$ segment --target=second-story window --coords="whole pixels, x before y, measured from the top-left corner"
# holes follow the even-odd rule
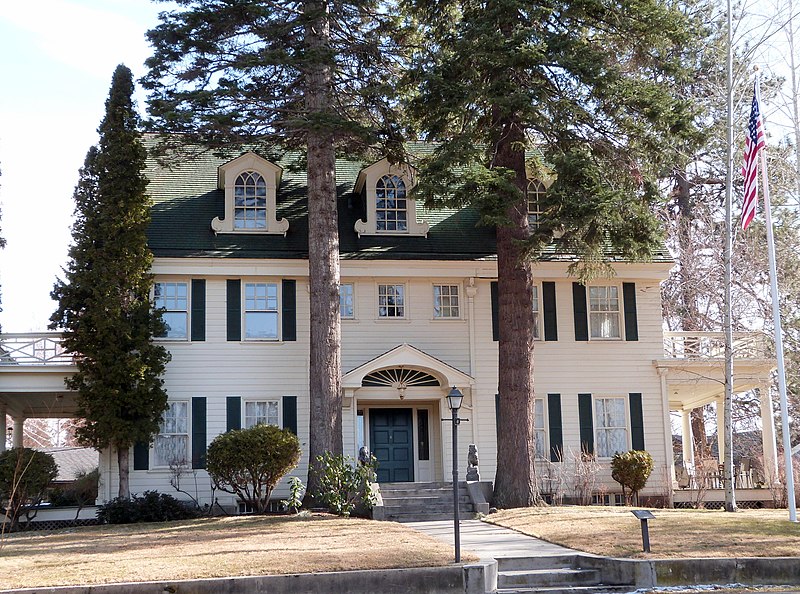
[[[434,285],[433,289],[434,297],[434,318],[438,319],[451,318],[459,318],[460,314],[459,299],[459,287],[456,285]]]
[[[608,339],[617,339],[621,337],[620,330],[620,311],[619,288],[615,286],[589,286],[589,310],[591,338]]]
[[[278,287],[276,283],[245,283],[245,303],[244,314],[245,340],[273,340],[278,338]]]
[[[535,284],[532,288],[532,302],[533,324],[533,336],[536,340],[540,338],[540,332],[539,328],[540,320],[540,307],[538,290],[538,286]]]
[[[264,178],[258,173],[254,171],[246,171],[237,177],[234,188],[234,229],[253,229],[262,230],[267,228],[267,190]]]
[[[383,175],[376,184],[376,231],[408,231],[408,211],[405,182],[399,177],[395,175]]]
[[[405,286],[401,284],[394,285],[380,284],[378,287],[378,314],[380,318],[405,318]]]
[[[154,287],[154,308],[163,309],[162,318],[166,326],[166,332],[160,338],[179,340],[186,340],[188,336],[188,284],[184,282],[155,282]]]
[[[354,287],[353,283],[342,283],[340,286],[340,317],[343,319],[352,319],[355,317],[354,312]]]

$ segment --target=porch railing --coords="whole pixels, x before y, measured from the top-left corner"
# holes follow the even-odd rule
[[[52,365],[67,365],[73,362],[72,356],[65,351],[61,342],[61,334],[56,332],[47,333],[12,333],[0,334],[0,366],[33,365],[37,366]]]
[[[724,358],[724,352],[725,336],[723,332],[664,332],[664,346],[666,358],[687,359],[719,359]],[[765,334],[758,332],[735,332],[733,336],[733,356],[738,359],[765,359],[771,357],[769,339]]]

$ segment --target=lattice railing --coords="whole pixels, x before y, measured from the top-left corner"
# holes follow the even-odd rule
[[[664,332],[664,345],[666,357],[682,359],[707,359],[724,358],[725,336],[723,332]],[[732,346],[734,358],[741,359],[763,359],[770,358],[769,341],[765,334],[758,332],[738,332],[733,334]]]
[[[71,364],[73,360],[72,356],[65,351],[61,342],[61,333],[14,333],[0,334],[0,366],[21,365],[60,365]]]

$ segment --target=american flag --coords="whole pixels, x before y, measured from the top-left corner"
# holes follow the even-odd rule
[[[744,178],[744,192],[743,207],[741,219],[742,229],[746,229],[755,216],[758,199],[757,198],[758,181],[757,180],[759,151],[765,147],[763,122],[760,113],[758,80],[754,84],[754,92],[751,111],[747,129],[748,133],[745,141],[744,162],[742,169],[742,174]]]

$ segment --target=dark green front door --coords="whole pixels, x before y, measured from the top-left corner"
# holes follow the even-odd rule
[[[413,472],[413,442],[412,409],[371,409],[369,414],[371,451],[378,461],[377,474],[378,482],[410,482],[414,481]]]

